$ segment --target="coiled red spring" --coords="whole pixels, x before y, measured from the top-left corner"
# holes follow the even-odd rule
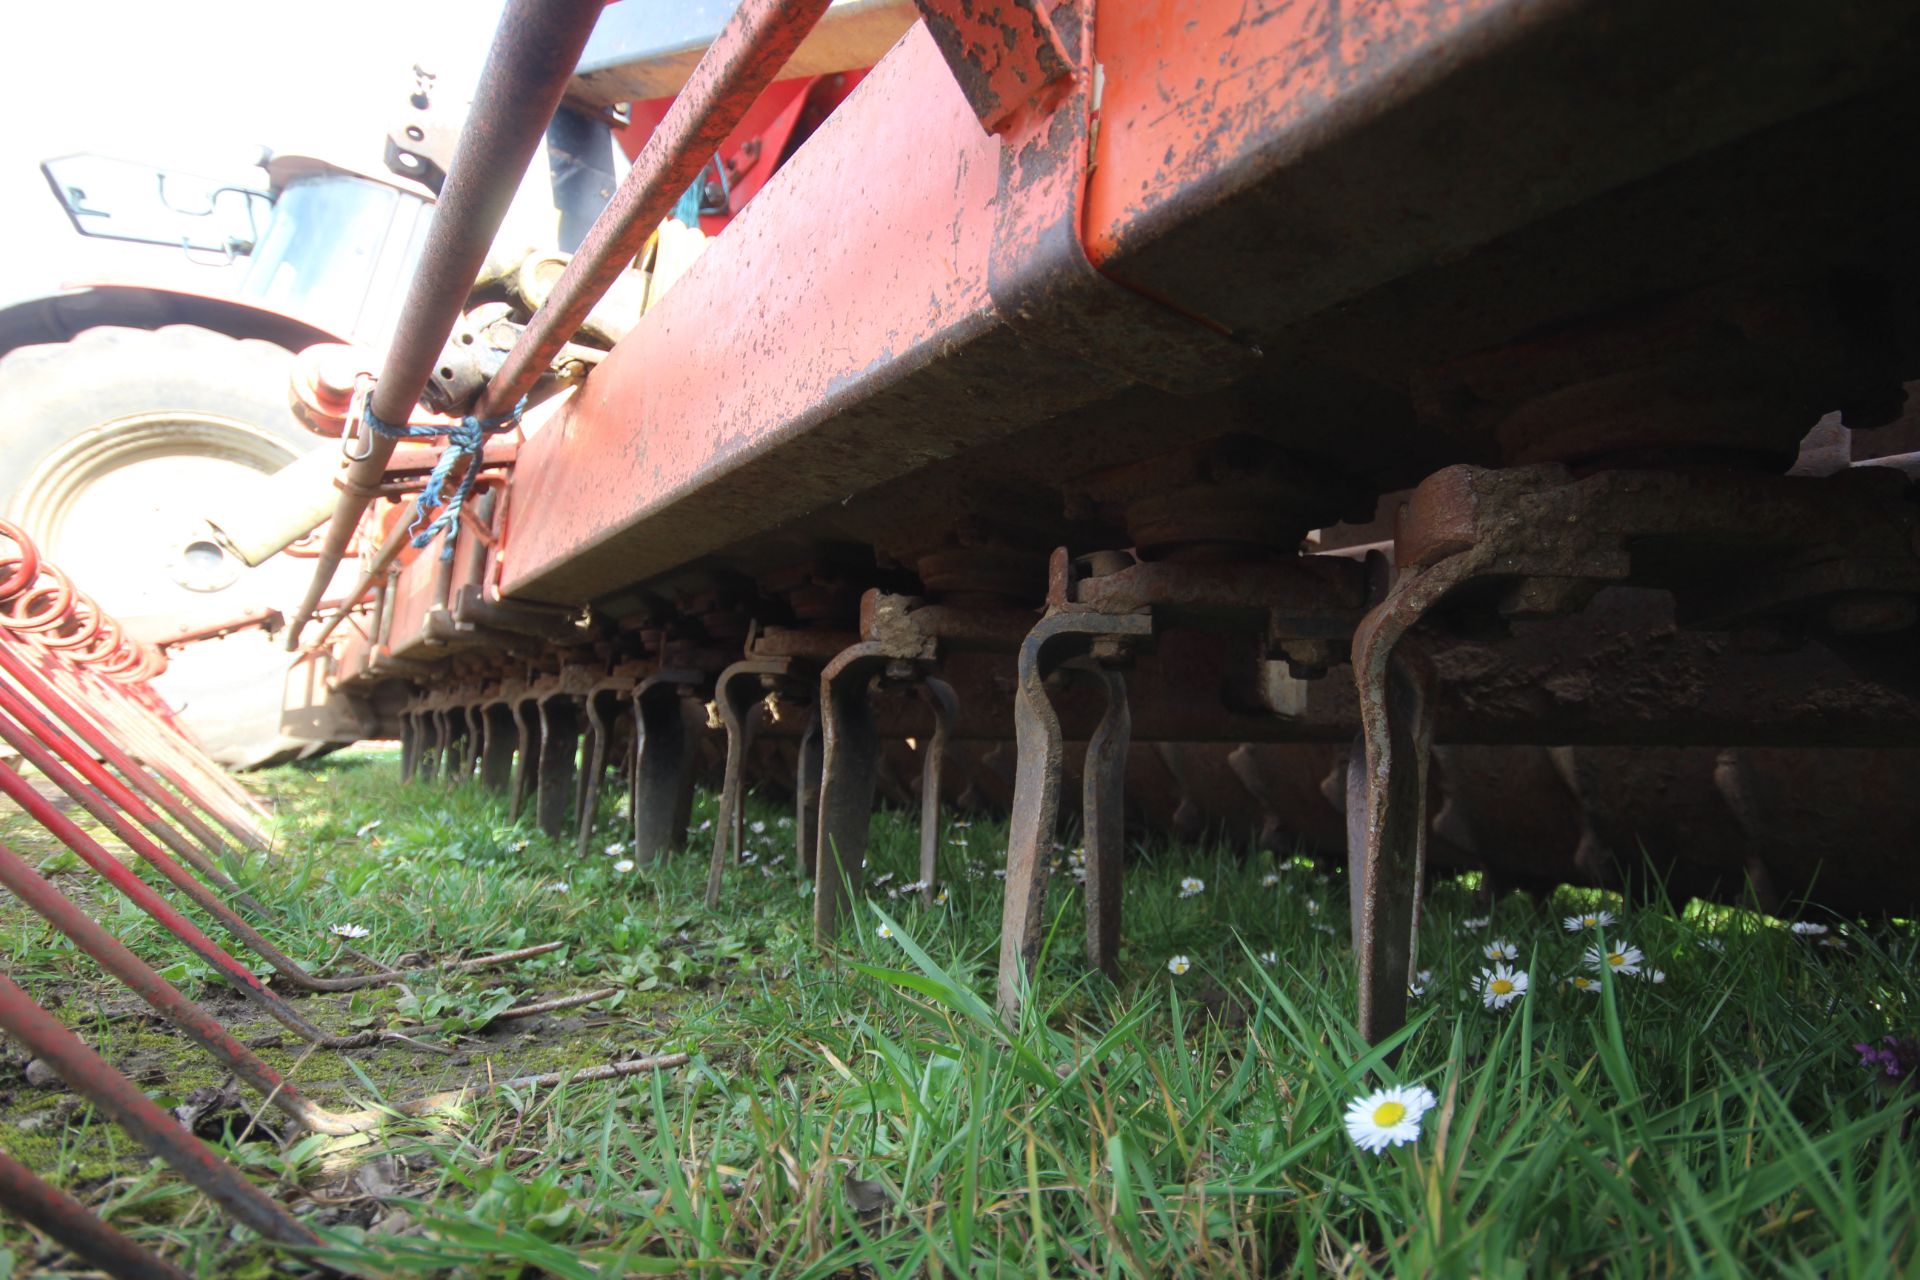
[[[55,566],[43,558],[33,540],[14,523],[0,518],[0,545],[12,543],[12,553],[0,557],[0,629],[58,653],[75,665],[92,668],[105,677],[123,685],[139,685],[166,670],[166,658],[158,646],[135,639]]]

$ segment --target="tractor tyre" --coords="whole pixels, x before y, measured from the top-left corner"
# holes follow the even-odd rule
[[[85,330],[64,343],[23,346],[0,357],[0,413],[5,413],[5,448],[0,450],[0,507],[34,537],[45,554],[104,608],[140,635],[217,622],[300,598],[312,563],[282,554],[251,570],[209,542],[191,542],[185,533],[232,488],[273,472],[324,442],[299,427],[288,405],[292,353],[276,345],[190,326],[148,330],[108,326]],[[154,684],[217,761],[241,769],[283,762],[322,748],[280,733],[280,706],[288,658],[263,631],[250,631],[177,649]]]

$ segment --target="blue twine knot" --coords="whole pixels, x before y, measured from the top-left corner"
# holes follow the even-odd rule
[[[507,414],[485,419],[470,415],[448,428],[385,423],[373,413],[370,395],[363,409],[363,419],[370,432],[396,440],[428,438],[445,435],[447,444],[416,501],[414,518],[408,529],[412,547],[423,548],[444,532],[441,560],[451,560],[460,524],[461,511],[477,477],[478,461],[487,436],[509,429],[518,422],[528,403],[524,396]],[[463,458],[474,458],[448,496],[444,487],[454,465]],[[429,514],[436,505],[442,509],[429,521]]]

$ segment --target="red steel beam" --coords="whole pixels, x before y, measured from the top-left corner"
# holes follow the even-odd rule
[[[1056,119],[1069,132],[1090,110],[1089,67],[1102,70],[1099,130],[1077,158],[1046,133],[989,135],[924,27],[911,30],[522,451],[514,483],[525,492],[504,557],[504,594],[577,605],[817,516],[856,497],[1158,379],[1182,354],[1164,326],[1112,327],[1113,292],[1096,287],[1089,262],[1198,331],[1247,335],[1265,354],[1238,353],[1280,378],[1290,349],[1269,339],[1398,280],[1777,123],[1896,81],[1917,36],[1912,6],[1857,0],[1834,7],[1771,3],[1740,31],[1740,57],[1729,59],[1723,15],[1646,0],[1450,0],[1335,8],[1230,0],[1094,5],[1093,44]],[[1303,413],[1272,428],[1287,446],[1352,454],[1372,466],[1404,446],[1425,466],[1461,442],[1434,441],[1405,426],[1397,436],[1330,436],[1326,417]],[[1467,146],[1492,120],[1503,122],[1499,145]],[[1159,417],[1169,438],[1187,428],[1171,410]],[[1068,45],[1074,36],[1057,5],[1050,16]],[[1052,182],[1025,163],[1053,158]],[[1052,275],[1074,288],[1047,292]]]

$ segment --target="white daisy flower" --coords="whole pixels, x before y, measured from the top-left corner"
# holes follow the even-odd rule
[[[569,883],[565,881],[554,881],[543,887],[546,892],[559,893],[564,893],[569,891],[570,887]]]
[[[932,901],[936,905],[945,905],[949,899],[948,889],[943,886],[937,890]]]
[[[1321,909],[1321,905],[1319,901],[1312,898],[1307,898],[1304,903],[1306,909],[1309,915],[1317,915]]]
[[[1667,980],[1667,976],[1663,970],[1657,969],[1652,969],[1647,971],[1644,975],[1648,981],[1654,984],[1662,984]]]
[[[790,817],[782,816],[776,820],[776,825],[783,829],[790,829],[793,825],[793,819]]]
[[[1420,1135],[1420,1119],[1437,1103],[1433,1093],[1424,1086],[1392,1086],[1352,1100],[1345,1113],[1345,1126],[1353,1142],[1363,1150],[1377,1154],[1388,1147],[1414,1142]]]
[[[1188,898],[1204,892],[1206,886],[1203,880],[1197,877],[1188,876],[1181,879],[1179,897]]]
[[[1257,957],[1259,963],[1265,966],[1271,967],[1277,965],[1279,959],[1277,950],[1268,950],[1260,953]]]
[[[992,873],[994,878],[1002,880],[1006,878],[1007,872],[1005,868],[995,868]]]
[[[876,936],[882,939],[891,939],[893,934],[889,926],[883,923],[876,927]]]
[[[604,851],[607,856],[618,858],[625,854],[626,850],[626,845],[622,842],[617,841],[607,845]]]
[[[375,819],[364,824],[358,828],[355,834],[357,839],[365,839],[369,834],[382,825],[382,819]]]
[[[1566,916],[1563,921],[1563,926],[1567,932],[1574,933],[1606,927],[1615,923],[1616,918],[1612,912],[1603,910],[1597,912]]]
[[[702,821],[697,830],[702,832],[710,830],[712,826],[712,819],[707,819]]]
[[[617,873],[623,874],[632,872],[636,866],[635,860],[623,858],[615,862],[612,869]]]
[[[1836,937],[1824,937],[1819,939],[1818,945],[1824,947],[1844,950],[1847,944],[1843,939]]]
[[[1517,956],[1517,949],[1510,941],[1503,939],[1495,939],[1482,948],[1483,954],[1486,959],[1493,961],[1513,961]]]
[[[1567,983],[1575,989],[1591,995],[1600,995],[1601,985],[1598,980],[1579,974],[1575,974],[1566,979]]]
[[[1817,936],[1827,934],[1829,930],[1828,926],[1821,923],[1806,921],[1795,921],[1789,927],[1794,934],[1802,936]]]
[[[513,853],[517,853],[524,852],[528,846],[528,841],[525,839],[515,839],[506,846],[508,852]]]
[[[763,821],[757,820],[748,824],[748,828],[749,832],[755,835],[760,835],[765,833],[767,824]]]
[[[338,924],[330,926],[330,933],[338,937],[355,940],[368,937],[371,932],[368,928],[352,924]]]
[[[1432,972],[1429,968],[1418,971],[1409,985],[1408,991],[1410,997],[1419,997],[1425,994],[1432,980]]]
[[[1481,996],[1485,1007],[1492,1009],[1504,1009],[1526,993],[1529,983],[1529,974],[1524,970],[1516,969],[1504,964],[1497,964],[1491,969],[1485,970],[1473,981],[1474,988]]]
[[[1644,956],[1639,949],[1623,942],[1611,946],[1604,950],[1597,944],[1588,947],[1583,957],[1584,962],[1588,967],[1597,971],[1609,970],[1624,977],[1639,974]]]
[[[888,872],[873,877],[871,883],[873,887],[877,888],[885,884],[894,879],[894,873]]]
[[[1260,886],[1269,888],[1278,886],[1281,881],[1280,874],[1276,871],[1268,871],[1262,878]]]
[[[1167,963],[1167,968],[1170,973],[1176,976],[1183,975],[1189,971],[1191,964],[1189,957],[1183,954],[1171,956]]]
[[[1488,927],[1491,922],[1490,917],[1476,917],[1461,920],[1461,928],[1469,930],[1474,930]]]

